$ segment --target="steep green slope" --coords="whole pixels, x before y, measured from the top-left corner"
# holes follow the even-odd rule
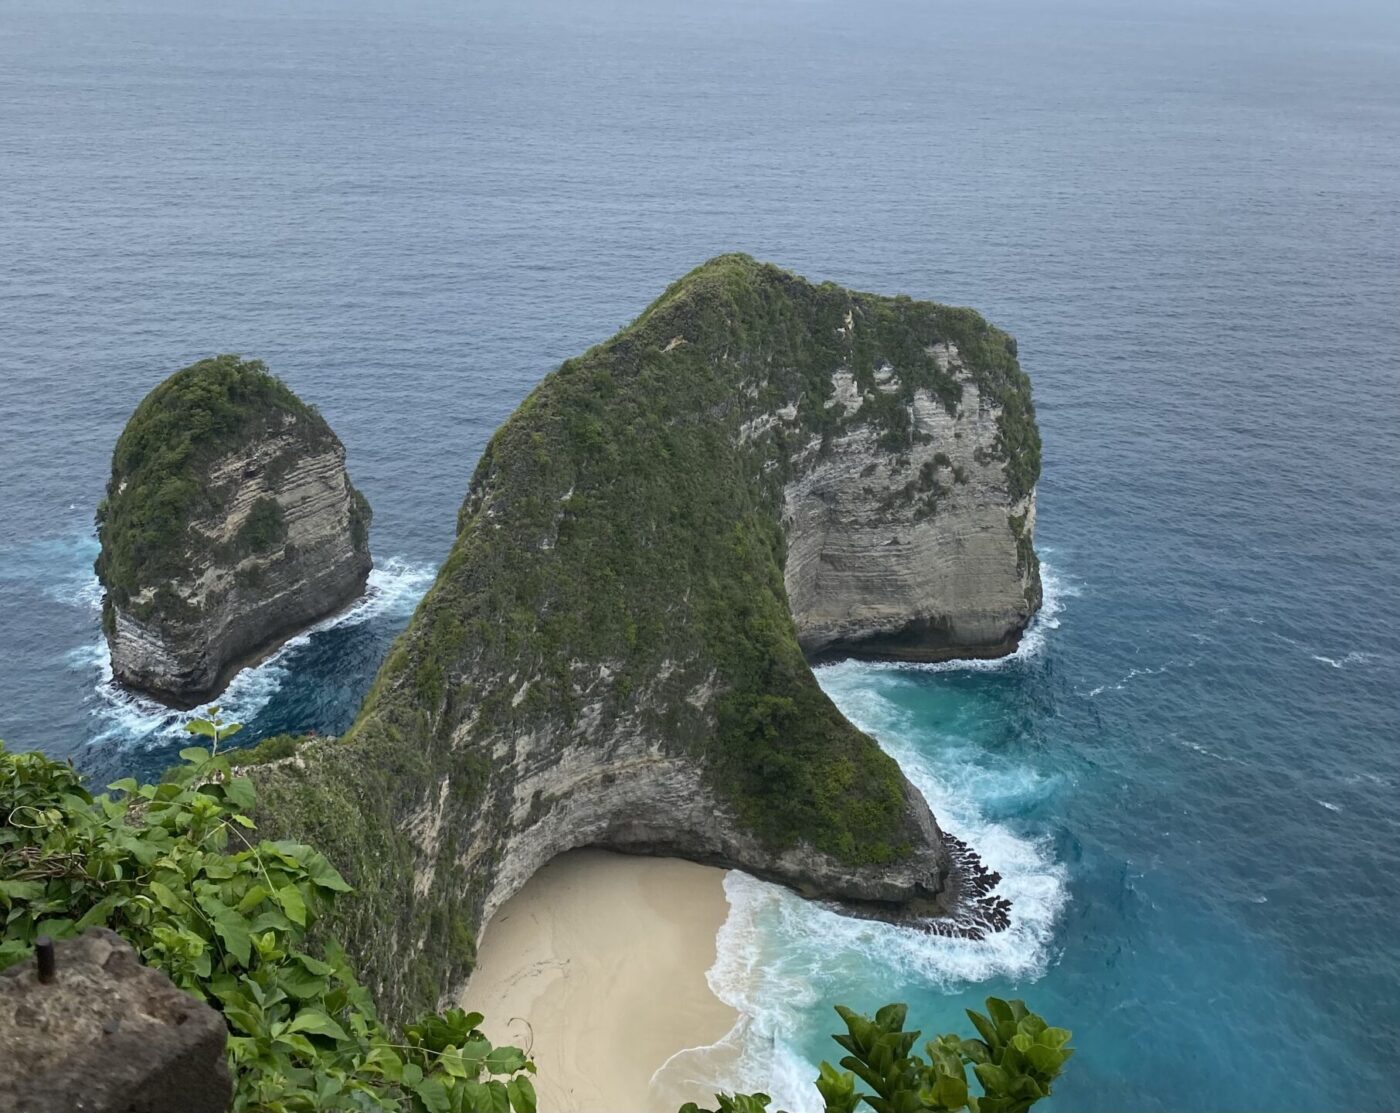
[[[319,845],[361,890],[340,927],[391,1015],[434,1000],[469,971],[475,934],[493,908],[551,854],[588,842],[730,863],[801,889],[889,915],[946,913],[958,887],[940,832],[892,760],[844,719],[819,688],[803,656],[785,590],[784,484],[851,430],[872,430],[890,466],[911,472],[883,513],[912,519],[927,492],[909,458],[928,439],[910,415],[915,396],[932,397],[953,414],[969,381],[996,414],[997,441],[987,464],[1003,477],[1008,504],[1029,496],[1039,472],[1039,442],[1027,385],[1010,340],[971,311],[814,285],[776,268],[733,254],[712,260],[675,284],[630,327],[549,375],[493,438],[474,474],[452,551],[345,738],[305,745],[293,760],[258,768],[270,822]],[[851,371],[866,401],[857,413],[832,404],[834,373]],[[933,346],[956,344],[963,371],[942,367]]]

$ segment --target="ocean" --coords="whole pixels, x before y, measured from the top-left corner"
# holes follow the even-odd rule
[[[749,1013],[746,1068],[794,1113],[813,1109],[812,1065],[836,1054],[832,1005],[904,1000],[925,1032],[967,1026],[960,1011],[990,993],[1018,996],[1074,1034],[1078,1052],[1048,1110],[1311,1111],[1393,1108],[1400,1054],[1400,23],[1394,3],[1117,0],[838,3],[828,0],[221,3],[0,1],[0,738],[72,759],[98,783],[129,773],[154,777],[183,742],[176,717],[111,688],[99,630],[92,522],[120,427],[146,392],[171,371],[218,351],[260,358],[325,415],[348,446],[351,475],[373,504],[376,569],[365,601],[239,677],[222,702],[250,739],[284,730],[341,731],[451,543],[455,513],[486,438],[546,372],[631,320],[669,282],[713,254],[739,249],[820,280],[974,306],[1018,338],[1046,443],[1037,535],[1046,570],[1047,606],[1019,653],[1001,662],[914,667],[839,664],[818,670],[826,691],[900,760],[946,826],[979,848],[1016,904],[1010,931],[982,942],[941,939],[842,918],[736,874],[713,986]]]

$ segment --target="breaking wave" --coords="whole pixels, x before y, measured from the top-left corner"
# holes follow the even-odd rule
[[[258,665],[239,671],[216,701],[225,720],[247,722],[258,714],[293,674],[297,654],[317,636],[334,629],[361,624],[381,617],[400,618],[409,616],[435,577],[435,569],[395,557],[375,566],[369,575],[365,594],[351,606],[288,640]],[[113,681],[110,654],[104,637],[67,654],[69,668],[95,673],[91,713],[96,727],[89,745],[115,742],[148,746],[162,745],[182,735],[187,713],[175,711],[153,700],[124,689]],[[102,591],[95,576],[63,597],[72,603],[100,609]]]
[[[899,706],[884,693],[896,672],[1007,669],[1043,652],[1048,632],[1057,628],[1065,599],[1079,592],[1044,566],[1045,604],[1014,655],[993,661],[960,661],[917,666],[846,662],[817,669],[822,687],[853,723],[877,739],[925,796],[943,829],[967,842],[1002,879],[993,892],[1012,901],[1010,928],[978,940],[935,936],[911,928],[852,918],[803,900],[784,888],[733,871],[724,885],[732,909],[717,940],[717,960],[708,975],[713,992],[743,1016],[727,1042],[740,1049],[729,1087],[762,1090],[774,1098],[774,1106],[801,1113],[822,1108],[813,1083],[817,1067],[801,1051],[816,1016],[825,1032],[830,1026],[828,1007],[848,985],[880,991],[886,999],[907,999],[911,988],[947,994],[995,977],[1021,981],[1037,979],[1054,960],[1054,927],[1068,897],[1066,869],[1055,859],[1048,840],[1025,837],[990,816],[1015,813],[1055,791],[1059,782],[1028,767],[991,758],[974,740],[939,733],[939,724]]]

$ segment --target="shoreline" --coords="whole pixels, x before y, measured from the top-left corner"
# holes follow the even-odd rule
[[[522,1046],[539,1066],[534,1080],[541,1109],[554,1113],[671,1113],[687,1100],[710,1104],[737,1060],[737,1049],[727,1039],[741,1022],[741,1014],[715,996],[706,977],[716,961],[717,936],[729,913],[723,870],[677,859],[637,857],[590,848],[566,853],[546,864],[496,912],[483,934],[476,968],[459,998],[462,1008],[486,1014],[481,1028],[493,1042]]]

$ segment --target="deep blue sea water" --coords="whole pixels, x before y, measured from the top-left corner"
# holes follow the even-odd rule
[[[1367,1110],[1400,1108],[1400,272],[1400,8],[1381,2],[836,3],[832,0],[519,0],[509,3],[0,4],[0,738],[71,757],[96,778],[157,771],[181,742],[166,716],[104,685],[90,526],[117,433],[137,401],[170,371],[219,350],[260,357],[325,414],[349,447],[351,473],[374,505],[375,588],[361,607],[240,678],[225,701],[256,736],[285,729],[340,730],[449,545],[457,506],[484,441],[544,373],[633,318],[671,280],[718,251],[744,250],[816,278],[975,306],[1018,336],[1046,446],[1038,519],[1051,602],[1021,655],[990,667],[827,667],[820,679],[853,720],[878,735],[927,792],[943,822],[981,848],[1017,903],[1012,931],[987,942],[943,941],[844,920],[735,875],[716,988],[751,1011],[748,1067],[796,1110],[811,1103],[791,1082],[833,1049],[828,1004],[907,1000],[925,1029],[959,1025],[959,1009],[989,992],[1020,994],[1075,1035],[1080,1050],[1051,1110]]]

